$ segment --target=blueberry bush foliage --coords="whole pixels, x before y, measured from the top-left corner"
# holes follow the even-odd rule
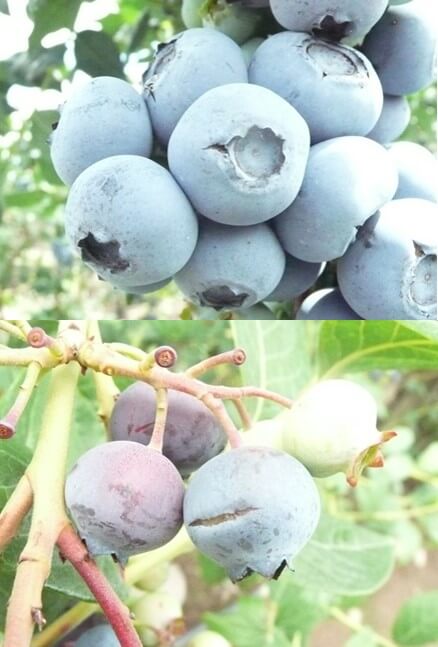
[[[438,581],[436,577],[438,536],[438,326],[431,322],[118,322],[80,321],[1,321],[0,359],[0,643],[3,647],[65,645],[136,645],[192,647],[332,647],[375,647],[432,646],[438,643]],[[186,482],[184,520],[172,517],[172,530],[157,549],[147,550],[148,530],[133,539],[131,521],[166,505],[183,483],[172,463],[157,451],[166,435],[173,444],[179,429],[166,388],[198,397],[227,434],[232,448],[210,458]],[[156,413],[150,446],[107,436],[124,415],[128,434],[147,431],[132,416],[134,407],[120,407],[112,426],[113,410],[136,381],[156,388]],[[98,452],[117,475],[120,470],[127,488],[113,488],[111,478],[99,495],[101,462],[88,462]],[[305,533],[289,571],[283,563],[267,564],[287,536],[286,559]],[[161,457],[159,469],[137,470],[144,456]],[[347,465],[331,463],[356,447],[361,455]],[[239,525],[252,515],[258,531],[248,536]],[[238,508],[222,509],[224,499],[239,492]],[[118,549],[128,541],[135,554],[127,561]],[[291,509],[300,519],[289,538]],[[203,432],[196,408],[196,430]],[[113,513],[125,502],[120,518]],[[134,454],[128,462],[124,446]],[[273,531],[263,542],[265,527]],[[276,469],[268,466],[280,456]],[[260,465],[256,453],[266,455]],[[231,469],[232,478],[220,479]]]
[[[199,314],[194,307],[188,307],[177,288],[168,286],[157,295],[129,295],[113,290],[82,265],[72,252],[64,236],[64,207],[68,191],[55,173],[50,160],[48,139],[53,123],[58,120],[57,111],[37,109],[35,95],[30,95],[24,111],[16,112],[11,89],[57,91],[65,88],[79,70],[93,76],[107,75],[126,79],[139,85],[142,73],[151,59],[156,45],[184,28],[181,18],[181,3],[177,0],[121,0],[108,5],[108,13],[86,28],[81,18],[92,1],[60,0],[54,12],[51,0],[27,0],[27,13],[33,24],[26,49],[0,62],[0,135],[1,141],[0,174],[3,190],[0,200],[1,217],[0,240],[0,308],[4,317],[24,316],[45,318],[84,317],[91,309],[103,318],[198,318]],[[408,98],[414,115],[403,138],[434,149],[436,109],[436,90],[432,87]],[[329,269],[317,284],[317,288],[331,287],[332,275]],[[287,305],[278,308],[277,318],[289,318],[294,314]],[[3,0],[0,4],[3,19],[13,7],[13,3]],[[200,2],[187,2],[187,11],[199,9]],[[221,4],[222,0],[205,3],[205,10]],[[263,318],[263,310],[252,312],[252,318]],[[8,22],[2,22],[6,34]]]

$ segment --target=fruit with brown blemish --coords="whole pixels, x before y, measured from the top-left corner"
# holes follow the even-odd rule
[[[184,495],[184,487],[181,477],[173,464],[157,450],[130,441],[117,441],[96,446],[81,456],[67,477],[65,488],[65,497],[67,506],[80,535],[92,555],[111,554],[122,563],[131,555],[155,549],[165,544],[175,536],[182,524],[182,507]]]

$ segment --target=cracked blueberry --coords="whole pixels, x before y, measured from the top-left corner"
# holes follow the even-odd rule
[[[209,461],[194,474],[187,489],[184,505],[184,523],[192,540],[199,550],[224,567],[233,581],[239,581],[254,572],[269,578],[277,578],[310,539],[319,520],[320,506],[318,491],[309,473],[299,461],[281,451],[263,447],[252,446],[233,449]]]
[[[114,156],[98,162],[84,171],[73,184],[66,204],[66,232],[71,242],[86,263],[103,279],[121,288],[149,285],[167,280],[183,267],[189,259],[196,245],[198,230],[197,218],[188,200],[168,171],[154,162],[139,156]]]
[[[335,2],[331,0],[270,0],[271,8],[275,18],[285,28],[293,32],[306,32],[325,39],[337,41],[347,37],[359,40],[365,36],[378,21],[384,12],[388,4],[387,0],[369,0],[365,2],[359,2],[355,0],[339,0]]]
[[[388,203],[362,227],[356,241],[339,261],[337,270],[339,285],[343,296],[353,310],[365,319],[408,320],[437,319],[437,273],[436,204],[420,199],[400,199]]]
[[[164,436],[163,453],[177,468],[184,478],[223,450],[227,441],[224,431],[211,411],[198,399],[188,394],[169,389],[168,394],[168,409]],[[134,441],[147,445],[150,441],[155,420],[156,404],[155,388],[143,382],[136,382],[121,393],[114,406],[109,425],[112,440],[125,440]]]
[[[366,135],[375,125],[381,113],[383,104],[383,91],[377,75],[371,64],[364,55],[351,47],[318,39],[306,33],[283,32],[270,37],[258,47],[251,61],[249,69],[249,79],[251,83],[268,88],[284,99],[303,116],[309,127],[313,144],[343,135]]]
[[[168,150],[169,168],[197,211],[202,215],[221,224],[236,225],[251,225],[266,221],[277,215],[293,201],[301,185],[309,152],[310,139],[307,125],[298,112],[283,99],[265,88],[247,84],[230,84],[209,91],[196,101],[181,118],[171,137]]]
[[[115,441],[94,447],[81,456],[67,477],[65,488],[66,504],[80,535],[92,555],[111,554],[123,564],[130,555],[155,549],[165,544],[175,536],[182,524],[182,506],[184,494],[183,481],[175,466],[159,452],[135,442],[125,441]]]
[[[90,80],[76,90],[63,107],[59,121],[54,128],[50,138],[52,162],[57,173],[66,185],[71,185],[81,172],[99,160],[116,155],[129,154],[149,157],[152,151],[152,129],[148,110],[141,96],[125,81],[110,77],[98,77]]]
[[[187,264],[175,277],[176,284],[188,299],[197,305],[209,307],[219,310],[245,310],[267,297],[276,287],[283,276],[286,262],[284,253],[274,233],[268,225],[262,224],[245,227],[233,227],[222,225],[203,219],[200,224],[200,236],[195,251]]]
[[[194,28],[178,34],[169,42],[159,47],[151,64],[144,77],[144,96],[151,118],[154,132],[162,144],[166,145],[179,120],[189,107],[201,96],[210,89],[230,83],[247,82],[247,69],[243,55],[238,45],[225,35],[210,28]]]

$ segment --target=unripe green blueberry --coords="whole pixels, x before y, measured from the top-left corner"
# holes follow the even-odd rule
[[[157,592],[169,594],[178,601],[183,606],[187,597],[187,580],[183,570],[178,564],[169,564],[168,575],[164,582],[158,587]]]
[[[164,584],[169,576],[170,568],[170,562],[163,562],[165,563],[160,563],[148,569],[142,577],[136,582],[136,586],[143,590],[152,592],[156,590]]]
[[[372,395],[361,385],[345,379],[332,379],[319,382],[308,389],[296,400],[291,408],[277,418],[282,429],[283,449],[302,462],[314,477],[326,477],[339,472],[346,472],[349,484],[355,486],[359,477],[365,466],[378,467],[383,466],[383,458],[380,452],[380,445],[394,436],[394,432],[380,432],[377,428],[377,405]]]
[[[232,647],[230,642],[218,633],[211,631],[204,631],[196,636],[188,643],[187,647]]]
[[[174,597],[166,593],[160,592],[147,593],[132,605],[132,611],[135,617],[135,623],[137,631],[145,647],[152,647],[161,644],[161,637],[175,635],[179,632],[180,627],[183,622],[183,612],[181,603]]]

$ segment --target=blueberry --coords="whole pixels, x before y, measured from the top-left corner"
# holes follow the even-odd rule
[[[172,279],[171,278],[161,281],[147,285],[136,286],[128,285],[123,284],[119,285],[115,277],[111,277],[110,284],[116,289],[118,289],[128,294],[135,294],[140,295],[153,293],[158,291],[170,284]]]
[[[276,288],[265,300],[269,302],[276,302],[289,301],[297,297],[313,286],[325,268],[325,264],[317,263],[307,263],[287,254],[286,257],[286,269],[280,282]]]
[[[225,35],[212,29],[204,28],[194,28],[176,35],[170,42],[160,45],[153,61],[144,78],[145,87],[144,96],[148,106],[154,131],[161,143],[167,144],[176,125],[183,114],[197,99],[210,89],[227,84],[247,81],[247,69],[243,55],[238,45]]]
[[[213,27],[233,39],[236,43],[241,44],[245,42],[255,34],[262,20],[261,16],[256,12],[243,6],[243,3],[235,4],[229,3],[225,0],[210,0],[202,5],[201,11],[203,18],[203,25],[206,27]],[[208,5],[208,12],[204,9]]]
[[[365,54],[373,63],[381,80],[385,94],[404,95],[414,93],[428,86],[433,82],[435,70],[437,43],[436,21],[438,16],[436,2],[428,0],[413,0],[400,6],[390,6],[382,18],[368,35],[363,44],[363,50]]]
[[[361,228],[356,241],[338,263],[338,278],[341,291],[348,304],[364,319],[402,320],[435,319],[437,315],[436,224],[436,204],[418,199],[404,199],[390,202],[385,206]]]
[[[401,97],[385,95],[383,109],[378,121],[373,130],[368,133],[367,137],[381,144],[387,144],[397,139],[403,134],[409,123],[411,115],[410,105],[405,97]]]
[[[298,320],[358,320],[362,319],[348,305],[338,288],[331,288],[327,289],[322,289],[315,292],[310,295],[304,300],[299,309],[296,318]]]
[[[222,451],[227,441],[224,431],[211,411],[199,400],[191,395],[170,389],[168,393],[168,410],[164,436],[163,453],[175,465],[182,475],[186,477],[208,460]],[[114,407],[109,426],[112,440],[125,440],[134,441],[147,445],[150,441],[155,420],[156,404],[155,388],[143,382],[136,382],[121,393]]]
[[[102,624],[88,630],[82,634],[75,644],[75,647],[120,647],[120,643],[112,628],[108,625]]]
[[[296,32],[306,32],[332,40],[338,40],[348,37],[360,40],[380,18],[385,10],[388,3],[387,0],[369,0],[362,2],[354,0],[291,0],[271,0],[271,8],[275,17],[282,26],[289,30]]]
[[[262,224],[245,227],[231,227],[210,222],[204,219],[201,223],[199,240],[194,253],[187,265],[176,275],[175,280],[177,285],[188,299],[197,305],[228,310],[246,309],[265,298],[273,291],[280,281],[285,269],[285,255],[275,235],[268,225]]]
[[[282,32],[271,37],[258,47],[252,59],[249,70],[249,78],[250,82],[270,89],[289,102],[305,119],[309,127],[313,143],[344,135],[366,135],[375,125],[382,111],[383,95],[381,84],[370,62],[358,51],[350,47],[325,41],[304,33]]]
[[[438,164],[435,156],[426,148],[418,144],[404,141],[392,144],[388,149],[391,157],[397,168],[399,175],[399,185],[395,198],[399,199],[406,198],[419,198],[435,202],[438,202],[437,190]]]
[[[264,38],[260,37],[255,37],[248,40],[241,46],[241,50],[248,68],[249,67],[252,59],[257,49],[265,40]]]
[[[351,243],[355,240],[358,228],[382,206],[394,196],[398,182],[396,170],[387,151],[374,141],[360,137],[342,137],[323,142],[312,147],[304,181],[298,196],[292,205],[273,222],[281,243],[288,253],[307,262],[321,262],[335,259],[343,255]]]
[[[113,554],[123,563],[131,555],[147,551],[164,545],[176,535],[182,524],[182,506],[184,494],[183,482],[175,466],[159,452],[135,442],[115,441],[93,447],[80,457],[67,478],[65,488],[66,503],[80,535],[92,555]]]
[[[242,225],[258,224],[279,214],[293,201],[301,185],[309,152],[309,134],[307,125],[299,113],[280,97],[267,89],[247,84],[230,84],[209,91],[194,103],[181,118],[170,139],[168,152],[170,170],[188,196],[194,207],[200,214],[223,224]]]
[[[305,467],[295,459],[281,451],[264,447],[248,446],[231,450],[211,460],[196,472],[189,483],[184,504],[184,522],[192,540],[199,550],[223,566],[233,581],[240,580],[254,572],[269,578],[276,578],[311,538],[319,519],[320,503],[317,488]]]
[[[81,174],[71,188],[66,207],[66,229],[68,237],[86,262],[105,280],[113,280],[120,286],[147,285],[167,279],[183,267],[190,257],[196,245],[198,229],[197,219],[189,202],[168,171],[150,160],[137,156],[115,156],[96,163]]]
[[[141,96],[125,81],[109,77],[98,77],[90,80],[84,85],[77,89],[63,107],[58,124],[51,137],[51,156],[57,174],[66,184],[71,185],[81,172],[99,160],[115,155],[129,154],[149,157],[152,150],[152,130],[148,111]]]

